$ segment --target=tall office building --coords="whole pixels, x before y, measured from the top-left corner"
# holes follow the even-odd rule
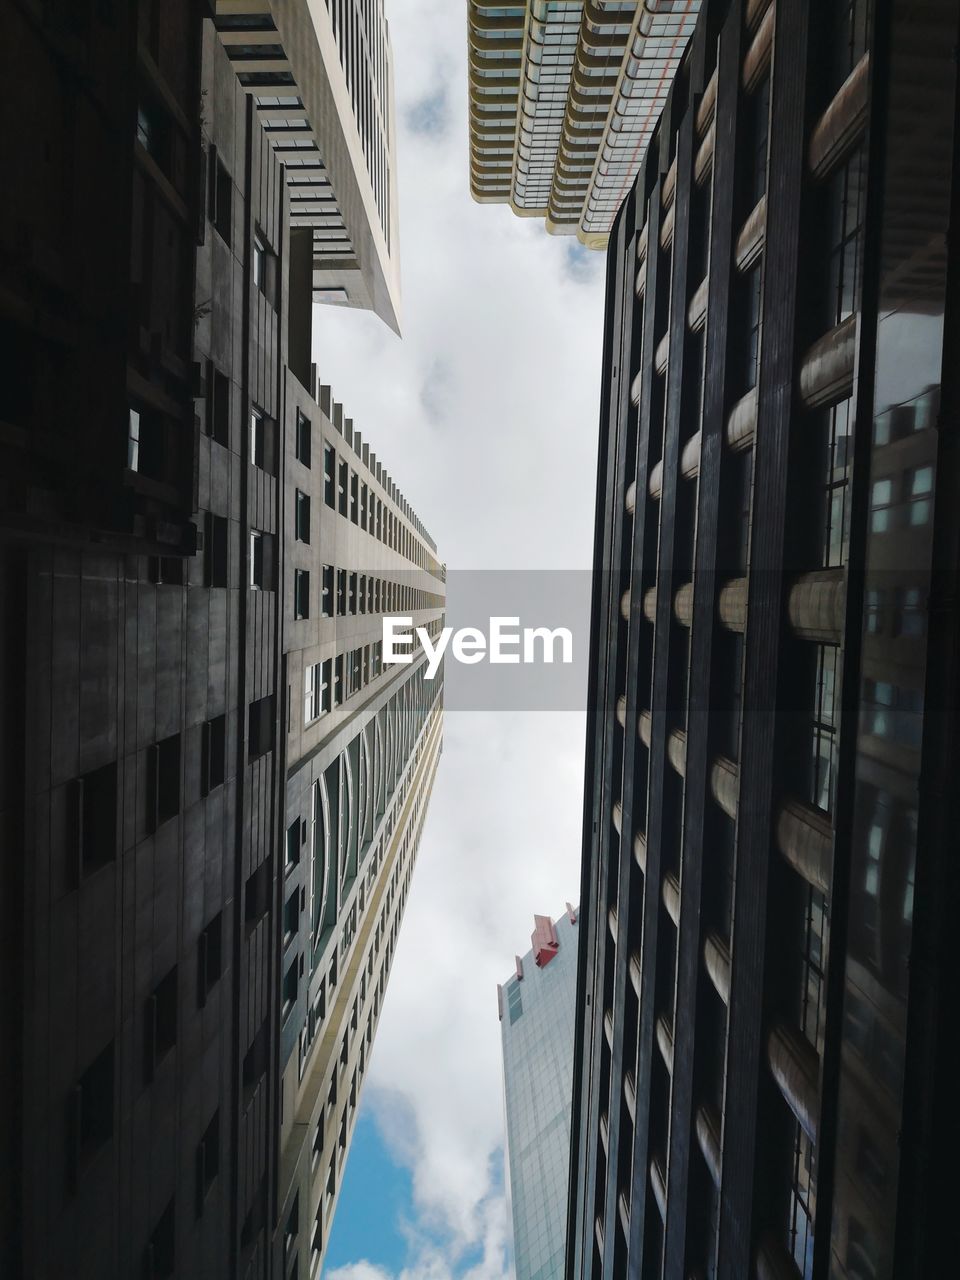
[[[517,956],[515,974],[497,990],[502,1037],[506,1131],[505,1150],[508,1196],[512,1221],[516,1280],[562,1280],[564,1269],[574,1035],[574,1014],[577,965],[577,913],[568,903],[567,911],[556,924],[550,917],[536,916],[531,949],[524,958]]]
[[[256,113],[276,154],[283,161],[291,205],[291,227],[311,230],[313,288],[321,301],[372,310],[398,333],[400,326],[399,242],[392,56],[383,0],[214,0],[217,27],[239,81],[256,104]]]
[[[469,41],[470,171],[471,194],[479,202],[509,203],[516,215],[544,217],[548,232],[575,235],[589,248],[605,248],[616,212],[632,186],[699,10],[701,0],[530,0],[510,5],[467,0]]]
[[[708,0],[610,244],[599,475],[567,1277],[898,1278],[935,1276],[953,1255],[956,1178],[956,947],[947,932],[960,907],[956,868],[957,566],[957,255],[946,235],[956,219],[956,2]]]
[[[30,118],[29,131],[0,133],[0,164],[18,179],[0,218],[0,323],[7,397],[0,437],[0,899],[4,978],[0,995],[0,1270],[5,1276],[286,1277],[315,1265],[315,1205],[289,1191],[298,1120],[310,1112],[288,1089],[291,1048],[324,1062],[332,1040],[346,1056],[319,1147],[329,1189],[337,1189],[440,744],[442,681],[423,681],[423,660],[385,670],[373,652],[374,615],[411,603],[426,624],[443,604],[443,571],[421,523],[391,478],[315,380],[309,361],[313,282],[283,165],[202,4],[39,6],[26,1],[4,7],[0,46],[12,61],[4,81],[5,118]],[[290,831],[302,811],[299,847]]]

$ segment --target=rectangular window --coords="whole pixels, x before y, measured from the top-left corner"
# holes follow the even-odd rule
[[[180,812],[180,735],[176,734],[148,748],[148,786],[149,802],[148,817],[150,830],[155,830]]]
[[[144,1265],[144,1274],[151,1280],[162,1280],[175,1274],[175,1202],[171,1198],[156,1225],[145,1250]]]
[[[329,508],[336,509],[336,456],[333,447],[325,444],[324,449],[324,501]]]
[[[304,723],[308,724],[330,711],[331,691],[330,686],[331,660],[307,666],[305,674],[304,695]]]
[[[201,792],[204,797],[223,784],[225,777],[226,751],[226,717],[222,715],[206,722],[202,726],[201,749]]]
[[[310,527],[311,507],[309,495],[297,489],[295,496],[295,536],[297,540],[307,544],[310,544]]]
[[[345,654],[338,654],[334,661],[333,702],[333,706],[340,706],[344,700],[345,694]]]
[[[226,587],[228,583],[228,566],[229,562],[228,547],[229,524],[226,517],[216,515],[211,512],[204,512],[204,582],[207,587]]]
[[[325,565],[322,568],[321,609],[321,617],[333,617],[335,613],[334,593],[335,589],[335,571],[333,566]]]
[[[204,1133],[197,1150],[197,1215],[201,1216],[205,1201],[219,1173],[219,1111],[216,1110]]]
[[[293,961],[285,972],[282,984],[282,1016],[284,1020],[289,1016],[296,1004],[298,992],[298,957],[294,957]]]
[[[253,760],[273,749],[274,741],[274,699],[272,694],[249,705],[249,731],[248,740],[249,758]]]
[[[359,575],[355,572],[351,572],[349,578],[348,612],[350,616],[356,616],[358,609],[358,579]]]
[[[359,478],[356,473],[351,472],[350,479],[350,518],[353,523],[357,525],[359,518]]]
[[[117,829],[117,764],[113,762],[78,778],[75,785],[75,828],[78,834],[79,854],[76,878],[82,878],[113,862],[116,857]]]
[[[261,532],[252,529],[249,536],[249,584],[251,589],[259,590],[264,588],[264,539]]]
[[[140,415],[139,411],[131,407],[129,411],[127,468],[135,472],[139,470],[140,420]]]
[[[256,233],[253,244],[253,280],[255,285],[261,292],[265,292],[267,271],[267,245],[260,235]]]
[[[299,926],[300,889],[298,885],[285,903],[283,917],[283,937],[284,945],[288,944],[298,932]]]
[[[145,1014],[145,1030],[144,1043],[146,1084],[152,1082],[156,1069],[177,1043],[177,969],[175,965],[165,976],[147,999]]]
[[[210,147],[210,156],[208,188],[210,220],[220,236],[230,246],[232,239],[232,178],[220,158],[216,147]]]
[[[297,568],[294,572],[294,616],[296,620],[304,620],[309,618],[310,614],[309,585],[309,571]]]
[[[261,469],[265,469],[265,453],[266,435],[264,414],[258,408],[253,408],[251,412],[250,427],[250,460],[253,464]]]
[[[312,425],[310,420],[298,409],[296,425],[296,458],[307,468],[311,468],[312,436]]]
[[[339,464],[338,477],[338,506],[339,514],[345,517],[348,517],[349,487],[349,468],[346,462],[341,461]]]
[[[222,913],[218,913],[206,926],[200,935],[198,942],[198,1007],[204,1007],[208,996],[221,977],[223,960],[223,940]]]
[[[368,488],[365,482],[361,482],[360,489],[360,526],[366,532],[368,519]]]
[[[272,876],[272,858],[269,856],[247,879],[244,892],[244,922],[249,933],[269,911]]]
[[[347,571],[343,569],[337,569],[337,597],[336,608],[337,616],[341,617],[346,616],[347,608]]]
[[[68,1141],[68,1164],[71,1183],[75,1185],[77,1175],[84,1164],[112,1138],[114,1123],[114,1046],[112,1040],[85,1070],[74,1088],[68,1095],[67,1119]]]
[[[207,416],[206,426],[207,434],[218,443],[226,447],[229,446],[230,383],[228,377],[214,366],[211,360],[208,364],[206,412]]]
[[[304,838],[305,826],[301,819],[297,818],[288,828],[286,841],[284,870],[286,875],[300,863],[301,846]]]

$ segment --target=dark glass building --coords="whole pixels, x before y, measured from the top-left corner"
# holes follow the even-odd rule
[[[505,1165],[508,1202],[513,1231],[513,1257],[516,1280],[562,1280],[565,1260],[564,1231],[566,1220],[574,1034],[574,1015],[577,962],[577,912],[568,904],[566,913],[555,923],[550,917],[536,915],[531,950],[523,957],[516,956],[515,973],[497,989],[503,1057],[505,1127]]]
[[[948,236],[956,215],[957,3],[890,0],[709,0],[702,13],[643,164],[610,238],[599,468],[567,1277],[908,1280],[956,1267],[951,1223],[956,1197],[956,949],[948,932],[958,913],[956,755],[958,506],[957,409],[957,255]]]

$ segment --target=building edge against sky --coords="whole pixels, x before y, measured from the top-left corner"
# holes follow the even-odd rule
[[[584,815],[582,905],[567,1280],[627,1275],[772,1280],[925,1280],[955,1256],[957,984],[957,770],[958,324],[960,261],[948,233],[957,216],[957,1],[708,0],[635,185],[615,224],[608,261]]]
[[[2,11],[3,47],[17,50],[18,74],[2,90],[20,113],[42,84],[29,135],[3,130],[3,168],[20,176],[0,224],[5,283],[0,308],[8,397],[0,443],[0,903],[5,980],[0,997],[0,1268],[6,1276],[178,1275],[251,1280],[316,1276],[326,1244],[442,742],[442,675],[427,683],[422,651],[411,666],[383,668],[379,619],[401,610],[435,630],[442,618],[446,574],[422,521],[310,364],[314,228],[295,225],[287,162],[206,5],[189,0],[43,11],[25,0]]]
[[[259,119],[284,165],[291,194],[291,227],[310,227],[313,237],[313,286],[319,301],[371,310],[399,334],[401,322],[398,195],[392,53],[383,0],[291,0],[215,0],[216,24],[239,79],[258,106]]]
[[[698,13],[700,0],[527,0],[508,5],[466,0],[468,27],[469,162],[471,195],[479,203],[508,203],[518,216],[545,218],[546,229],[553,234],[575,234],[587,248],[605,248],[614,217],[632,185]]]
[[[531,950],[523,957],[517,957],[514,975],[497,989],[503,1058],[506,1186],[513,1233],[513,1250],[516,1280],[563,1280],[574,1042],[574,1018],[578,948],[577,910],[568,904],[566,912],[556,923],[549,917],[536,915]]]

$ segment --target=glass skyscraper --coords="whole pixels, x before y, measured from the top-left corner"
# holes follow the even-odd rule
[[[574,1032],[573,1025],[577,967],[577,912],[568,905],[566,914],[556,924],[548,917],[536,915],[531,952],[516,961],[516,974],[498,990],[503,1050],[508,1195],[511,1203],[517,1280],[560,1280],[564,1271]]]

